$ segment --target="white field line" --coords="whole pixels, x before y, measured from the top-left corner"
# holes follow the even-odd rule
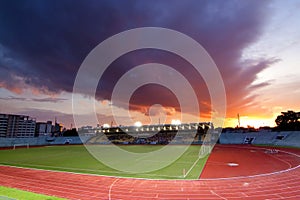
[[[128,177],[122,176],[124,177],[118,176],[107,175],[93,174],[74,172],[65,171],[53,170],[49,170],[34,168],[24,167],[14,166],[13,163],[11,164],[0,163],[0,166],[9,166],[17,168],[44,171],[60,172],[62,173],[77,174],[90,176],[109,177],[122,179],[121,178],[127,179],[127,178],[143,180],[158,181],[156,180],[173,181],[197,181],[202,180],[206,181],[221,180],[239,179],[246,178],[251,178],[264,176],[268,176],[287,172],[300,168],[300,165],[297,166],[289,169],[270,173],[262,174],[247,176],[230,177],[226,178],[204,178],[198,179],[200,178],[194,179],[182,179],[183,176],[173,176],[173,177],[178,178],[180,179],[156,179],[150,178]],[[260,150],[263,149],[267,150],[267,148],[262,148],[256,147],[258,148],[252,147],[237,147],[239,146],[232,147],[228,147],[224,146],[222,147],[231,148],[252,149]],[[282,150],[279,151],[298,157],[300,157],[300,155]],[[172,177],[172,176],[166,176],[168,177]],[[158,175],[156,176],[160,176],[162,175]]]
[[[98,172],[115,173],[120,173],[124,174],[126,172],[122,172],[114,171],[116,172],[102,170],[90,169],[78,168],[66,167],[52,166],[48,165],[32,164],[25,164],[27,163],[23,164],[30,167],[44,167],[52,169],[70,170],[72,170],[86,171],[93,172]],[[1,164],[12,166],[21,164],[19,163],[15,163],[11,162],[9,163],[3,163]],[[29,168],[25,167],[23,168],[27,168],[27,169]],[[43,170],[42,168],[41,170]]]
[[[158,174],[145,174],[145,176],[153,177],[155,178],[143,178],[126,176],[126,175],[130,175],[131,173],[122,172],[118,171],[95,170],[91,169],[75,168],[66,167],[50,166],[46,165],[28,164],[24,164],[29,167],[23,167],[15,166],[16,165],[21,164],[19,163],[1,163],[0,166],[2,165],[6,166],[10,166],[18,168],[30,169],[41,170],[49,171],[62,172],[78,174],[89,175],[93,175],[107,177],[123,178],[127,178],[153,180],[169,180],[167,179],[158,179],[154,177],[160,177],[173,178],[170,180],[178,180],[176,179],[177,177],[180,181],[182,177],[181,175],[177,176],[168,175]],[[125,176],[117,176],[109,175],[93,174],[89,173],[71,172],[67,170],[75,170],[82,171],[104,173],[118,174],[122,174]],[[40,169],[40,167],[45,167],[50,169]],[[30,167],[32,167],[34,168],[30,168]]]
[[[199,160],[200,158],[199,156],[198,158],[193,164],[190,168],[183,176],[185,179],[186,177],[191,171],[195,166]]]

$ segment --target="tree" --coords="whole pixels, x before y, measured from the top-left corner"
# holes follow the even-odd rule
[[[70,130],[65,130],[67,131],[63,132],[63,136],[65,137],[74,136],[78,136],[78,132],[77,132],[76,128],[74,128]]]
[[[276,120],[275,121],[277,125],[277,129],[279,130],[292,131],[296,130],[300,130],[300,120],[299,122],[300,116],[300,112],[296,112],[289,110],[286,112],[281,112],[282,114],[277,116]]]

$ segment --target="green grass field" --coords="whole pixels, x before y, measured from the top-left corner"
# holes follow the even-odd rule
[[[0,200],[13,200],[17,199],[28,200],[63,200],[63,198],[54,197],[50,196],[43,195],[30,192],[25,191],[12,188],[8,188],[6,187],[0,186]]]
[[[24,167],[43,169],[84,173],[104,175],[114,176],[159,179],[198,179],[208,157],[209,156],[199,159],[200,145],[193,145],[188,148],[181,157],[171,164],[165,167],[155,171],[144,173],[127,173],[110,168],[97,160],[88,152],[84,146],[80,145],[73,146],[53,146],[33,148],[25,149],[27,148],[19,148],[15,150],[0,150],[0,164]],[[150,152],[163,147],[158,145],[129,145],[127,146],[119,146],[124,150],[137,153]],[[108,149],[109,152],[109,146],[104,146],[104,150]],[[128,163],[124,163],[124,165],[128,165]]]

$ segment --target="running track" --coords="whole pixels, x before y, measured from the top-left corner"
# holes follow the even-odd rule
[[[255,147],[227,146],[216,146],[208,161],[206,166],[199,180],[153,180],[122,178],[79,174],[20,168],[5,166],[0,166],[0,185],[17,188],[29,191],[71,199],[141,199],[145,200],[156,199],[252,199],[300,199],[300,150],[288,149],[280,149],[279,153],[275,154],[267,154],[264,149]],[[228,166],[229,162],[240,164],[237,166]],[[290,151],[292,154],[284,152]]]

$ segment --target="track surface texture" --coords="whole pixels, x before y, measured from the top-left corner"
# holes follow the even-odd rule
[[[0,185],[21,189],[38,193],[72,199],[142,199],[146,200],[155,199],[232,199],[300,199],[300,149],[279,149],[276,153],[265,150],[268,147],[237,146],[219,145],[214,148],[201,175],[199,180],[154,180],[123,178],[90,175],[60,172],[12,167],[8,166],[0,166]]]

